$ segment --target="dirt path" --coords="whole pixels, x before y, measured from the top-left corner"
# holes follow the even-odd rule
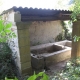
[[[59,72],[64,69],[65,69],[66,63],[68,60],[64,60],[66,61],[59,62],[55,64],[53,64],[50,66],[49,67],[50,70],[46,71],[46,75],[47,73],[50,77],[50,80],[52,80],[52,78],[54,75],[54,74]]]
[[[53,79],[51,78],[53,78],[55,73],[59,73],[60,71],[65,69],[66,63],[70,60],[67,60],[60,62],[50,65],[52,66],[47,66],[47,70],[45,70],[45,73],[49,75],[50,79],[51,80]],[[34,70],[37,74],[38,73],[42,71],[44,71],[44,69],[42,70],[35,70],[34,68],[33,72]]]

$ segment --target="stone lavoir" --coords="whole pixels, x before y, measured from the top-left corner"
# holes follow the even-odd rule
[[[67,40],[62,41],[53,43],[49,43],[35,46],[33,46],[30,48],[31,52],[31,57],[32,67],[35,69],[44,69],[45,65],[47,67],[53,64],[54,63],[55,63],[66,60],[67,59],[71,58],[71,46],[72,42]]]
[[[57,10],[51,9],[53,10],[45,9],[38,9],[34,8],[36,9],[30,8],[26,8],[26,7],[24,8],[20,7],[16,8],[18,7],[12,7],[12,8],[5,11],[1,14],[3,16],[3,20],[4,19],[12,23],[12,28],[14,29],[13,31],[15,32],[16,36],[16,38],[10,40],[9,42],[11,42],[10,46],[13,52],[13,56],[17,57],[16,58],[15,61],[18,68],[19,68],[19,72],[22,74],[30,74],[32,70],[31,59],[30,44],[30,37],[29,28],[31,24],[31,22],[36,21],[42,21],[42,23],[40,24],[47,22],[45,21],[50,21],[65,20],[69,20],[70,18],[70,16],[71,12],[66,10],[65,11],[63,10]],[[12,41],[14,45],[13,47],[12,45]],[[51,23],[50,23],[51,25],[53,24]],[[44,27],[46,28],[45,25]],[[52,35],[54,35],[53,33]],[[49,27],[50,29],[50,26]]]

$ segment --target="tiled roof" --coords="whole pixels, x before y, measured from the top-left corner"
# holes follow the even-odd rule
[[[70,10],[64,9],[51,9],[47,8],[49,9],[43,8],[35,8],[29,7],[31,8],[25,7],[15,7],[15,6],[11,8],[2,12],[2,14],[9,12],[11,10],[17,11],[20,10],[36,10],[40,11],[38,10],[47,11],[62,11],[69,12],[67,11],[72,12]]]
[[[46,9],[38,8],[40,9],[36,8],[31,8],[23,7],[25,8],[21,7],[13,7],[9,9],[5,11],[4,10],[2,14],[4,14],[10,11],[10,10],[14,10],[15,12],[18,11],[20,12],[22,21],[36,20],[59,20],[64,19],[62,20],[66,19],[64,20],[69,19],[70,19],[70,15],[72,12],[68,10],[54,9]],[[65,17],[64,18],[64,16],[65,16]]]
[[[20,7],[22,6],[18,7],[15,6],[11,8],[13,8],[13,9],[17,8],[26,9],[24,8],[29,9],[37,9],[48,10],[55,10],[66,11],[70,11],[67,9],[62,9],[56,8],[58,9],[54,8],[53,9],[49,8],[39,8],[27,7]]]

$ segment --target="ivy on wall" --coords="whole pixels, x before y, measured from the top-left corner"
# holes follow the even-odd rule
[[[66,40],[64,39],[71,40],[72,40],[72,21],[61,21],[62,27],[62,32],[60,33],[59,34],[56,38],[55,40],[57,41]]]

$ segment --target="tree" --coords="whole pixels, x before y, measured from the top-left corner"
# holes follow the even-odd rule
[[[67,0],[57,0],[57,4],[56,4],[55,8],[60,9],[68,9],[69,5],[69,0],[65,1]],[[66,6],[65,7],[65,5],[66,5]]]
[[[72,10],[71,19],[72,17],[73,22],[78,20],[76,19],[79,19],[80,15],[80,0],[71,0],[70,4],[72,4],[72,7],[71,5],[70,10]],[[74,42],[75,42],[80,40],[80,36],[76,36],[76,35],[72,38],[74,38]]]
[[[73,11],[71,17],[73,21],[76,21],[78,18],[80,14],[80,0],[75,0],[71,3],[73,3],[72,7],[70,9]]]

